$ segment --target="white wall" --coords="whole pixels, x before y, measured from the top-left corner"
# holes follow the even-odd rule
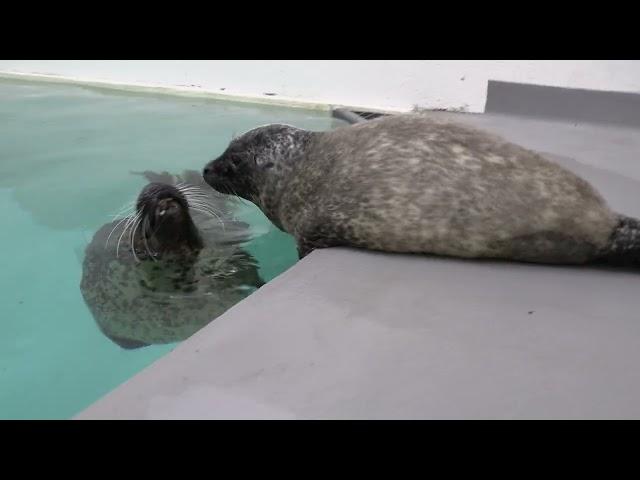
[[[640,61],[613,61],[605,60],[583,61],[568,60],[452,61],[306,61],[102,61],[98,60],[30,61],[0,60],[0,72],[16,72],[54,75],[89,81],[101,81],[144,86],[175,87],[184,91],[212,92],[220,94],[279,100],[350,106],[392,111],[406,111],[413,107],[458,109],[473,112],[484,112],[487,80],[498,80],[554,86],[640,93]],[[275,97],[263,96],[268,92],[277,93]]]

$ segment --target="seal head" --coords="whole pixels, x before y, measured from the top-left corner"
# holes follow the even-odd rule
[[[233,140],[225,151],[218,157],[208,163],[203,170],[204,181],[219,192],[235,195],[255,203],[276,225],[282,229],[274,209],[278,203],[279,195],[286,187],[286,183],[291,171],[303,156],[306,146],[313,136],[313,132],[282,124],[274,124],[253,129]]]
[[[154,182],[149,184],[142,190],[137,199],[136,206],[142,228],[143,241],[146,241],[148,246],[160,254],[167,252],[176,252],[185,248],[196,251],[204,246],[198,230],[195,226],[189,212],[189,204],[183,193],[173,186]]]

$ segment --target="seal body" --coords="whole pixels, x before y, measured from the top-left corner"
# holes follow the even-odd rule
[[[184,340],[262,285],[256,260],[241,247],[250,237],[249,226],[234,219],[228,200],[205,185],[177,181],[180,177],[147,173],[146,177],[156,180],[144,188],[138,197],[135,212],[124,221],[114,221],[100,228],[86,249],[80,288],[84,299],[102,333],[121,347],[129,349]],[[188,177],[202,180],[197,173]]]
[[[284,125],[271,125],[252,130],[233,141],[225,152],[206,166],[203,175],[208,184],[221,192],[235,193],[257,204],[275,225],[295,236],[301,258],[315,248],[335,246],[350,246],[393,252],[425,253],[468,258],[497,258],[531,262],[577,264],[610,258],[624,264],[635,255],[640,237],[635,220],[616,214],[589,183],[538,154],[481,130],[419,114],[408,114],[382,118],[326,132],[311,132]]]

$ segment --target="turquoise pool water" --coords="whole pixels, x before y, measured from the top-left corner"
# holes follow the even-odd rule
[[[134,94],[69,85],[7,81],[0,81],[0,240],[2,251],[0,286],[0,419],[62,419],[71,417],[173,348],[176,344],[151,346],[136,350],[123,350],[100,333],[81,295],[79,287],[84,250],[96,230],[111,220],[110,216],[138,194],[147,181],[129,172],[147,170],[177,172],[187,169],[200,170],[207,161],[223,151],[233,134],[267,123],[281,122],[316,130],[327,130],[339,124],[327,113],[222,102],[191,98]],[[255,206],[246,203],[240,207],[239,217],[250,224],[256,237],[245,247],[258,259],[262,276],[267,282],[297,261],[293,239],[274,228]]]

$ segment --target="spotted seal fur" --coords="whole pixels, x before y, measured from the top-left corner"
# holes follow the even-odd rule
[[[603,261],[619,265],[637,265],[640,258],[640,221],[612,211],[598,192],[586,181],[537,153],[475,128],[423,114],[414,113],[385,117],[325,132],[313,132],[287,125],[275,124],[256,128],[234,139],[221,155],[207,164],[203,171],[204,180],[219,192],[236,194],[256,204],[274,224],[296,238],[300,258],[317,248],[347,246],[394,252],[423,253],[468,258],[490,258],[553,264],[580,264]]]
[[[116,344],[127,349],[137,348],[152,344],[172,343],[185,339],[241,300],[264,283],[259,274],[257,262],[242,246],[251,238],[248,224],[235,220],[229,199],[208,187],[197,172],[187,172],[181,176],[145,172],[145,177],[151,181],[140,193],[136,202],[134,213],[120,220],[109,223],[100,228],[86,249],[80,288],[84,299],[101,331]]]

